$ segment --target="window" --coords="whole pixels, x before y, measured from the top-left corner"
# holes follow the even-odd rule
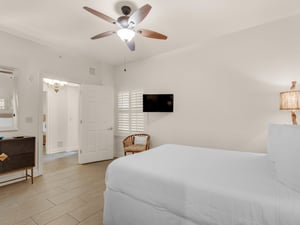
[[[144,130],[144,114],[142,110],[143,108],[143,91],[141,90],[134,90],[130,91],[126,91],[120,92],[118,94],[118,114],[117,118],[118,130],[119,133],[126,133],[143,132]]]
[[[5,103],[5,99],[1,98],[3,99],[0,99],[0,110],[4,110],[5,109],[5,105],[6,105]]]
[[[17,98],[15,90],[15,78],[12,72],[3,70],[0,69],[0,130],[3,131],[9,130],[13,130],[17,129],[17,120],[16,116],[17,102]]]

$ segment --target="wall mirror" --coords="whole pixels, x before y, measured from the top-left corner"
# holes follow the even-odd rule
[[[18,128],[17,119],[18,105],[18,101],[16,89],[16,79],[14,71],[10,69],[2,68],[0,66],[0,131],[8,131],[17,130]]]

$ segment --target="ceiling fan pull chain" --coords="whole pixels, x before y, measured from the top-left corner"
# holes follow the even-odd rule
[[[123,71],[126,72],[127,71],[126,64],[126,57],[124,57],[124,67]]]

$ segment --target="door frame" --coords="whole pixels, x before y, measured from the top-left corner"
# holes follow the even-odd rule
[[[38,103],[39,109],[38,116],[38,120],[37,124],[38,124],[37,132],[36,155],[36,169],[35,176],[38,176],[43,174],[43,158],[42,160],[43,154],[43,129],[42,131],[43,123],[43,83],[44,83],[43,79],[46,78],[58,80],[62,80],[80,85],[82,83],[78,83],[69,79],[64,79],[63,77],[59,77],[52,74],[46,73],[41,72],[40,74],[39,72],[39,83],[38,85],[39,89],[38,94],[39,92],[39,98]],[[80,147],[80,142],[79,144],[79,149]],[[80,125],[79,128],[80,130]]]

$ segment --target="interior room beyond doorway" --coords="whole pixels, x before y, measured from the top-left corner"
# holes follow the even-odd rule
[[[46,162],[50,160],[54,160],[65,156],[76,155],[79,149],[79,103],[80,85],[68,82],[44,78],[43,81],[43,162]]]

